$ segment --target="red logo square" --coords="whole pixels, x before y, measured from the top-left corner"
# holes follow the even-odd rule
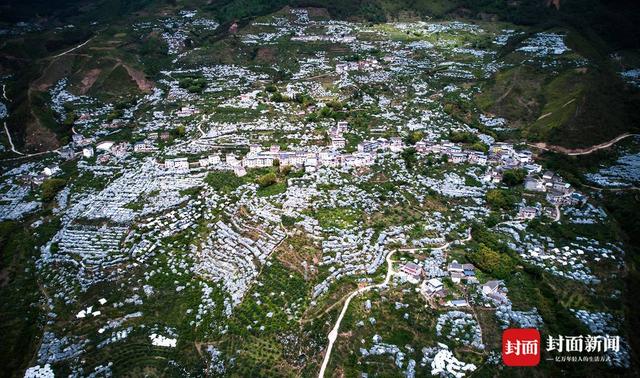
[[[505,365],[510,366],[536,366],[539,364],[541,355],[541,337],[538,329],[507,329],[503,332],[502,339],[502,358]]]

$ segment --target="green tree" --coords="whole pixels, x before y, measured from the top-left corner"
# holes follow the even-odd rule
[[[418,142],[423,139],[424,135],[425,134],[421,131],[415,131],[411,133],[405,138],[404,139],[405,143],[409,144],[410,145],[414,145]]]
[[[256,183],[261,187],[264,188],[272,185],[276,183],[277,183],[277,177],[275,173],[271,172],[261,176],[256,179]]]
[[[450,141],[456,143],[465,143],[470,144],[475,143],[479,141],[479,138],[475,135],[469,132],[465,131],[454,131],[450,133],[449,138]]]
[[[56,178],[51,178],[53,179],[48,179],[44,181],[41,187],[42,193],[42,198],[44,202],[49,202],[54,199],[57,193],[66,185],[66,181],[64,179]]]
[[[492,275],[497,278],[504,279],[508,278],[515,268],[515,263],[511,257],[507,254],[498,252],[490,248],[483,244],[480,244],[477,249],[469,255],[473,263],[480,269]]]
[[[186,135],[186,130],[185,126],[180,125],[179,127],[178,125],[174,131],[175,136],[180,137],[184,137],[182,136]]]
[[[244,183],[242,179],[236,176],[234,173],[226,171],[222,171],[218,172],[210,172],[205,179],[205,182],[215,190],[223,192],[229,192],[234,190],[240,186]]]
[[[293,226],[295,223],[296,222],[296,218],[289,216],[283,214],[282,216],[281,214],[281,221],[284,226],[289,227]]]
[[[485,153],[488,152],[489,147],[485,144],[479,141],[474,143],[469,147],[473,150],[483,152]]]
[[[511,169],[504,172],[502,180],[503,183],[509,186],[515,186],[523,183],[527,173],[527,171],[523,169]]]
[[[286,99],[280,92],[276,91],[271,95],[271,101],[276,102],[282,102],[286,101]]]
[[[411,147],[402,151],[401,156],[404,160],[407,167],[407,168],[411,169],[416,163],[417,161],[417,157],[416,159],[417,152],[415,148]]]
[[[486,199],[489,205],[494,209],[501,209],[508,210],[513,208],[515,204],[515,199],[507,191],[498,189],[492,189],[487,192]]]

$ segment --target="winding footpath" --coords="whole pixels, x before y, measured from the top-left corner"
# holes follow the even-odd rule
[[[58,151],[59,149],[44,151],[36,153],[30,154],[25,154],[16,150],[15,146],[13,142],[7,126],[6,121],[4,123],[4,129],[8,139],[10,145],[11,151],[21,156],[17,158],[4,159],[1,161],[7,161],[14,160],[26,157],[36,156]],[[54,59],[63,56],[84,46],[92,40],[95,36],[90,38],[84,42],[70,49],[56,55],[52,56],[46,59]],[[2,87],[3,95],[4,99],[8,101],[9,100],[6,94],[6,86],[4,83]]]
[[[13,143],[11,135],[7,126],[7,124],[5,120],[3,123],[4,126],[4,130],[7,136],[8,142],[9,142],[11,151],[19,155],[25,155],[17,150],[16,149],[14,143]],[[2,87],[3,97],[6,101],[10,101],[8,97],[7,98],[6,88],[6,84],[3,84]]]
[[[392,257],[394,253],[398,251],[407,252],[421,250],[426,248],[417,248],[413,249],[400,249],[392,251],[386,256],[386,260],[388,268],[385,280],[381,283],[368,286],[357,289],[348,296],[345,302],[338,318],[333,328],[328,335],[329,342],[320,371],[317,378],[324,378],[325,373],[331,354],[334,344],[337,339],[340,325],[345,315],[349,305],[352,299],[361,294],[376,288],[387,287],[391,279],[394,274]],[[432,250],[443,250],[448,248],[455,242],[448,242],[437,248],[432,248]],[[469,229],[467,237],[464,239],[458,241],[462,242],[471,240],[471,230]]]
[[[533,143],[528,145],[532,147],[547,151],[551,151],[564,154],[570,156],[575,156],[586,155],[590,154],[599,150],[608,148],[622,140],[634,136],[639,136],[640,134],[624,133],[613,139],[607,142],[591,146],[586,148],[570,149],[560,146],[552,145],[548,145],[545,143]]]
[[[54,59],[60,57],[78,49],[82,47],[91,41],[96,36],[89,38],[88,40],[72,48],[54,56],[50,57],[50,59]]]
[[[388,267],[387,274],[384,281],[380,284],[376,284],[360,288],[356,290],[350,295],[347,298],[340,314],[333,328],[328,336],[329,342],[321,368],[318,377],[323,378],[330,358],[334,343],[337,339],[339,327],[344,316],[352,299],[360,294],[371,290],[371,289],[383,287],[387,286],[391,279],[394,273],[393,268],[393,262],[391,258],[396,251],[394,250],[387,255],[386,259]]]
[[[4,129],[8,139],[10,146],[11,151],[19,155],[24,155],[24,153],[17,151],[11,137],[11,135],[8,129],[6,121],[4,123]]]

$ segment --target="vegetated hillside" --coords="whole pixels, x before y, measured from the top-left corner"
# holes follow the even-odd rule
[[[332,18],[380,22],[392,20],[411,20],[424,18],[505,21],[540,31],[554,28],[571,31],[568,37],[571,48],[594,64],[587,72],[564,72],[555,77],[544,70],[522,67],[497,74],[477,102],[483,110],[505,117],[530,140],[550,142],[571,147],[598,143],[630,130],[639,123],[635,110],[638,105],[638,94],[628,89],[610,66],[609,54],[623,49],[633,51],[640,46],[640,28],[635,27],[640,21],[639,6],[632,1],[568,0],[559,3],[542,0],[505,1],[499,0],[363,0],[347,1],[325,0],[96,0],[92,1],[62,0],[54,1],[28,0],[0,6],[0,22],[14,23],[19,20],[38,20],[48,27],[72,24],[76,27],[58,32],[32,33],[20,38],[8,38],[0,48],[0,72],[15,72],[17,67],[33,67],[28,70],[21,68],[15,85],[10,90],[15,100],[11,104],[9,125],[20,147],[35,150],[57,146],[65,140],[66,128],[55,126],[53,119],[38,120],[39,114],[29,111],[33,104],[33,91],[47,91],[56,80],[72,74],[70,85],[80,93],[86,92],[119,98],[137,89],[125,75],[125,66],[147,74],[145,80],[152,80],[167,63],[166,44],[156,35],[150,34],[137,39],[126,33],[128,27],[137,20],[153,14],[171,13],[179,9],[197,9],[223,23],[216,34],[225,34],[229,24],[235,20],[244,26],[254,17],[270,13],[287,6],[323,7]],[[46,58],[77,45],[98,34],[105,38],[103,45],[92,48],[90,54],[57,71]],[[215,35],[193,36],[194,43],[200,46],[210,46],[216,39]],[[508,57],[518,45],[506,46],[504,54]],[[43,144],[39,139],[53,137],[57,139]],[[47,85],[33,85],[44,80]],[[123,88],[115,88],[116,83],[122,83]],[[202,57],[208,62],[212,57]]]
[[[127,0],[96,0],[90,1],[68,0],[45,1],[41,0],[27,0],[0,5],[0,21],[13,22],[36,18],[83,21],[108,21],[117,20],[138,11],[147,10],[166,6],[198,8],[211,13],[223,22],[267,14],[285,6],[320,7],[327,9],[332,18],[377,21],[387,21],[410,15],[421,17],[465,17],[478,19],[506,21],[523,25],[569,25],[592,32],[604,39],[613,50],[625,47],[638,47],[640,43],[640,30],[637,26],[640,21],[640,8],[635,0],[564,0],[560,2],[551,2],[547,0],[357,0],[350,1],[332,0]]]
[[[499,72],[485,84],[485,88],[476,98],[476,103],[481,110],[504,117],[529,140],[546,142],[567,147],[584,147],[608,141],[626,132],[639,132],[640,117],[635,110],[640,106],[640,91],[623,81],[618,73],[620,66],[610,55],[619,51],[610,50],[608,44],[591,30],[564,27],[553,29],[567,34],[566,40],[567,46],[571,51],[569,55],[588,62],[585,66],[579,67],[566,66],[556,67],[552,70],[541,68],[535,64],[522,65]],[[523,44],[525,37],[504,49],[503,53],[506,61],[520,59],[518,50]],[[531,31],[541,30],[535,27]],[[634,49],[625,51],[638,51]]]

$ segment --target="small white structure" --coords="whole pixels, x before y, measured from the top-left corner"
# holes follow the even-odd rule
[[[94,151],[92,147],[85,147],[84,149],[83,147],[82,153],[84,158],[90,158],[94,156]]]
[[[428,294],[432,294],[437,292],[443,289],[443,283],[439,280],[435,278],[432,278],[426,282],[426,291]]]
[[[221,161],[220,155],[216,154],[212,155],[211,154],[208,158],[209,162],[209,165],[216,165],[220,163]]]
[[[490,281],[486,282],[488,283],[483,284],[481,288],[483,293],[486,295],[497,293],[499,289],[500,283],[500,281],[497,281],[494,280]]]
[[[331,148],[336,149],[341,149],[345,148],[346,144],[346,140],[344,137],[340,136],[335,136],[331,138]]]
[[[176,158],[174,159],[169,159],[165,161],[165,168],[169,170],[188,170],[189,168],[189,163],[187,158]]]
[[[175,348],[177,343],[177,339],[167,337],[153,333],[149,336],[151,340],[152,345],[157,346],[167,347],[171,347]]]
[[[242,162],[241,160],[237,159],[236,155],[232,153],[230,153],[226,155],[225,160],[226,164],[227,164],[232,167],[237,167],[241,166]]]
[[[455,153],[451,154],[451,162],[455,164],[459,164],[467,161],[467,156],[465,153],[459,152],[461,153]]]
[[[60,172],[60,168],[57,166],[54,166],[50,167],[45,167],[43,171],[43,174],[46,176],[52,176],[59,172]]]
[[[114,144],[114,142],[112,141],[104,141],[97,144],[96,147],[97,150],[108,151],[111,149]]]
[[[391,139],[390,150],[393,152],[401,152],[404,148],[404,146],[401,138],[397,137],[392,137]]]
[[[144,153],[153,152],[158,150],[156,146],[150,141],[149,140],[145,140],[145,141],[138,142],[134,144],[134,152],[139,153]]]
[[[244,167],[240,165],[241,166],[235,166],[234,169],[234,174],[238,177],[242,177],[246,175],[247,173]]]
[[[537,215],[538,214],[538,210],[534,207],[524,207],[519,210],[518,217],[519,219],[528,220],[534,219]]]

